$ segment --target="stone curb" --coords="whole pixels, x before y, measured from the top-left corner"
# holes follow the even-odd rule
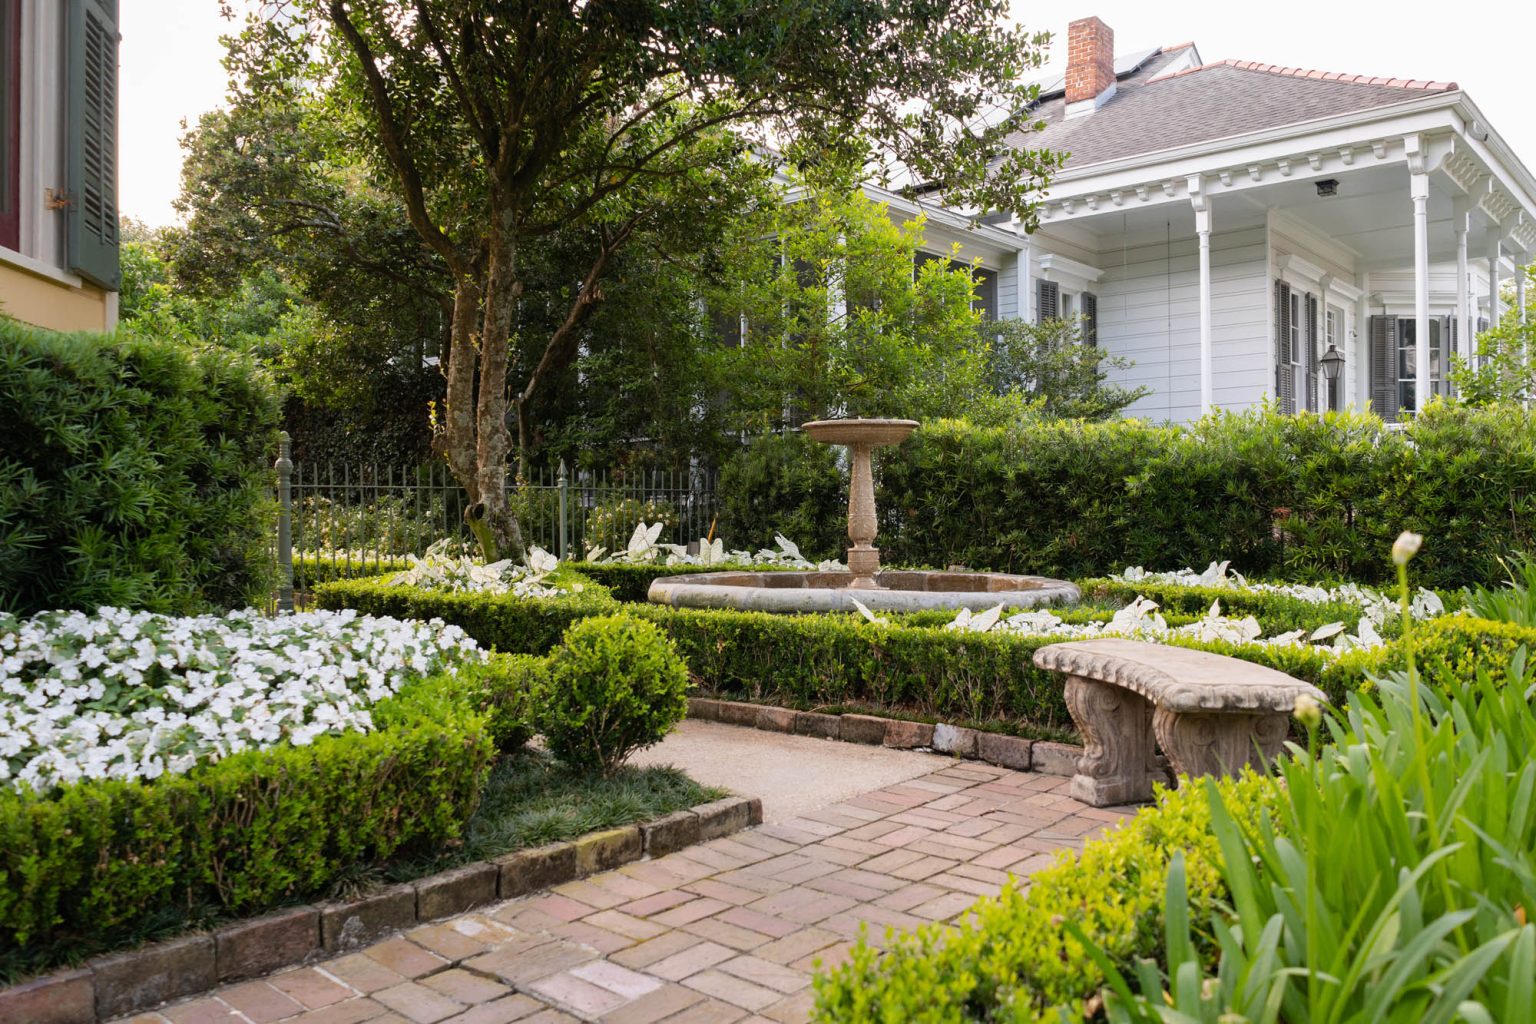
[[[925,749],[981,761],[1014,770],[1064,776],[1072,776],[1084,750],[1079,746],[992,733],[944,723],[932,724],[861,714],[830,715],[714,698],[689,697],[689,717],[770,731],[797,734],[898,749]]]
[[[93,1024],[153,1009],[164,1003],[213,989],[224,982],[253,977],[363,947],[402,930],[501,900],[506,900],[739,831],[762,822],[761,800],[733,797],[689,808],[651,821],[590,834],[577,839],[509,853],[490,861],[465,865],[349,901],[294,907],[230,923],[210,933],[191,933],[140,948],[93,958],[85,964],[0,989],[0,1021],[33,1024]]]

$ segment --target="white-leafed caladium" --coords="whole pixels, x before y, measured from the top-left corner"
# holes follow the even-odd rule
[[[462,630],[438,620],[418,622],[325,611],[269,618],[250,610],[219,616],[173,617],[103,607],[95,612],[46,612],[23,621],[0,613],[0,785],[44,791],[84,779],[153,779],[240,752],[285,742],[305,746],[322,734],[371,730],[370,707],[414,680],[484,656]]]
[[[850,599],[855,608],[863,618],[872,624],[879,625],[889,625],[889,620],[885,618],[876,615],[864,604],[856,598],[850,597]]]
[[[1109,578],[1121,582],[1219,588],[1254,594],[1276,594],[1315,604],[1344,603],[1356,605],[1377,630],[1400,615],[1398,602],[1381,591],[1352,583],[1329,587],[1300,584],[1279,584],[1250,582],[1241,574],[1231,570],[1229,561],[1213,562],[1201,573],[1189,568],[1164,572],[1151,572],[1137,565]],[[1418,621],[1446,614],[1443,602],[1435,592],[1420,588],[1411,600],[1410,615]]]
[[[1169,627],[1156,602],[1138,594],[1131,603],[1116,611],[1108,622],[1067,623],[1051,611],[1041,610],[1024,611],[1000,619],[1002,606],[977,614],[962,608],[944,628],[959,631],[980,632],[999,631],[1052,638],[1065,641],[1103,637],[1120,637],[1157,642],[1173,638],[1187,638],[1201,641],[1270,646],[1316,646],[1319,651],[1335,652],[1379,646],[1384,642],[1368,617],[1362,617],[1356,634],[1345,634],[1340,622],[1321,627],[1308,636],[1305,630],[1291,631],[1263,639],[1261,625],[1252,615],[1234,619],[1224,615],[1217,600],[1200,620],[1178,627]],[[1329,646],[1317,646],[1331,640]]]
[[[690,553],[687,546],[659,542],[663,523],[647,524],[638,524],[625,551],[609,555],[602,547],[587,550],[585,561],[592,564],[663,564],[669,566],[695,566],[704,567],[724,565],[828,571],[845,571],[847,566],[835,560],[812,563],[802,555],[797,545],[781,534],[775,536],[776,548],[753,551],[727,549],[721,538],[703,537],[698,541],[696,553]]]
[[[444,540],[433,544],[421,558],[411,558],[411,567],[391,577],[391,584],[454,592],[508,593],[522,597],[553,597],[560,593],[559,589],[546,583],[547,577],[558,568],[558,559],[538,546],[530,547],[525,564],[519,564],[509,559],[487,564],[476,560],[454,541]]]
[[[987,632],[997,625],[1002,615],[1004,604],[1000,604],[975,614],[968,608],[961,608],[955,619],[944,627],[948,630],[983,633]]]

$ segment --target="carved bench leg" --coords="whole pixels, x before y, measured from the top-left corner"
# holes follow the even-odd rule
[[[1177,774],[1192,777],[1207,775],[1224,776],[1237,775],[1246,764],[1261,771],[1280,754],[1287,734],[1288,720],[1285,713],[1176,713],[1160,707],[1156,709],[1153,720],[1157,740]]]
[[[1072,798],[1096,807],[1152,800],[1152,784],[1165,778],[1155,762],[1152,723],[1152,704],[1136,693],[1109,684],[1077,676],[1068,676],[1065,686],[1066,704],[1083,739],[1084,751],[1071,784]]]

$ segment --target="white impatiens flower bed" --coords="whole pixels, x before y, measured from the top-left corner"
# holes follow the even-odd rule
[[[220,615],[174,617],[103,607],[95,612],[45,612],[26,620],[0,614],[0,785],[39,791],[86,779],[149,779],[186,772],[195,765],[283,742],[306,746],[321,734],[372,730],[369,707],[413,681],[484,655],[462,630],[436,620],[421,622],[362,616],[353,611],[304,613],[270,619],[250,610]]]

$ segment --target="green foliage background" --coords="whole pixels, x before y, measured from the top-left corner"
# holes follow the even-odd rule
[[[952,420],[923,426],[904,444],[877,453],[879,545],[886,564],[947,566],[1083,579],[1141,564],[1149,569],[1198,568],[1222,559],[1252,578],[1381,582],[1388,576],[1379,555],[1404,528],[1428,538],[1415,572],[1426,586],[1447,589],[1503,579],[1499,557],[1536,546],[1536,414],[1515,406],[1470,407],[1437,403],[1398,431],[1373,416],[1353,413],[1284,416],[1267,409],[1214,415],[1184,428],[1128,420],[1093,422],[1023,418],[1005,426],[985,427]],[[790,523],[808,556],[841,555],[843,527],[845,478],[831,459],[813,454],[802,440],[760,439],[736,457],[723,473],[720,534],[728,543],[753,542],[776,523]]]
[[[121,333],[109,336],[55,334],[0,319],[0,421],[5,422],[5,440],[0,452],[0,608],[22,614],[45,609],[118,605],[171,613],[241,605],[265,598],[270,523],[274,512],[267,494],[278,416],[277,393],[268,375],[250,358],[227,349]]]

